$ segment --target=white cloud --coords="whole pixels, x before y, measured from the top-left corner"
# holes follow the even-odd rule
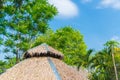
[[[77,16],[79,11],[78,12],[78,8],[75,3],[74,3],[70,0],[48,0],[51,5],[52,3],[55,7],[56,5],[57,10],[58,8],[59,15],[58,13],[59,17],[61,17],[69,18]]]
[[[102,0],[99,5],[99,8],[111,8],[120,10],[120,0]]]
[[[113,40],[120,42],[120,37],[115,35],[116,36],[114,36],[110,39]]]

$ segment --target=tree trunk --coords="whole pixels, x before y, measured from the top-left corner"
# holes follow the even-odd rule
[[[18,56],[19,52],[18,54],[18,48],[16,51],[16,65],[19,61],[19,57]]]
[[[115,74],[116,78],[116,80],[118,80],[118,76],[116,67],[115,63],[114,54],[114,49],[113,51],[114,47],[112,45],[112,52],[111,50],[112,59],[114,67]]]
[[[16,64],[19,63],[19,48],[17,46],[16,55]],[[18,41],[19,41],[20,37],[20,33],[18,31],[17,35],[18,35],[17,39],[18,37]],[[19,43],[19,42],[17,42],[18,45]]]

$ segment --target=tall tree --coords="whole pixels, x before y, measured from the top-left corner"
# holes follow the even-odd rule
[[[113,80],[112,77],[113,79],[113,75],[110,73],[113,73],[113,66],[111,61],[112,59],[110,55],[108,54],[106,49],[105,49],[103,50],[102,50],[96,53],[95,54],[92,58],[90,62],[91,62],[89,66],[90,66],[91,72],[91,80]]]
[[[84,41],[83,36],[78,30],[76,30],[69,26],[67,26],[62,28],[61,28],[57,30],[55,31],[57,32],[53,32],[52,30],[47,31],[46,34],[42,35],[37,38],[35,42],[35,46],[45,42],[46,43],[61,51],[64,55],[64,60],[67,64],[72,65],[77,65],[79,64],[75,62],[81,58],[78,56],[82,56],[86,54],[86,49],[87,47]]]
[[[49,21],[57,14],[57,10],[54,6],[49,4],[47,0],[2,0],[2,3],[0,3],[0,6],[2,6],[2,8],[0,8],[0,43],[3,43],[4,47],[4,49],[5,53],[9,52],[10,53],[14,53],[16,56],[16,62],[19,62],[19,59],[22,52],[23,54],[23,52],[31,47],[32,47],[33,43],[36,38],[37,37],[45,32],[48,28],[48,21]]]
[[[102,50],[96,53],[92,58],[90,62],[92,63],[89,65],[91,67],[91,71],[92,77],[91,75],[91,80],[115,80],[116,77],[116,80],[118,80],[118,76],[115,75],[118,75],[117,69],[119,69],[120,65],[119,63],[119,59],[117,59],[118,55],[117,57],[115,50],[114,52],[115,47],[116,47],[120,44],[118,42],[114,41],[109,41],[104,44],[105,46],[106,47]],[[116,64],[117,66],[118,68],[116,68]],[[114,48],[113,46],[114,44]]]
[[[120,44],[116,41],[112,41],[114,40],[110,41],[109,41],[104,44],[109,48],[107,49],[111,52],[108,52],[112,55],[112,59],[114,67],[114,68],[116,79],[117,80],[118,80],[118,73],[115,62],[114,51],[114,47],[116,47]]]

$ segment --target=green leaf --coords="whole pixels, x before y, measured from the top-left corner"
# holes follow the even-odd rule
[[[3,43],[3,38],[0,37],[0,45],[4,44]]]
[[[9,39],[5,41],[5,46],[13,47],[14,45],[13,46],[14,43],[15,42],[10,39]]]

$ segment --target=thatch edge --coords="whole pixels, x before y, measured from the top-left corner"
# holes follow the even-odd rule
[[[50,57],[57,58],[62,60],[64,57],[60,55],[58,55],[49,51],[46,52],[48,53],[35,53],[31,55],[31,53],[30,55],[28,51],[24,53],[23,58],[24,59],[35,57]]]

